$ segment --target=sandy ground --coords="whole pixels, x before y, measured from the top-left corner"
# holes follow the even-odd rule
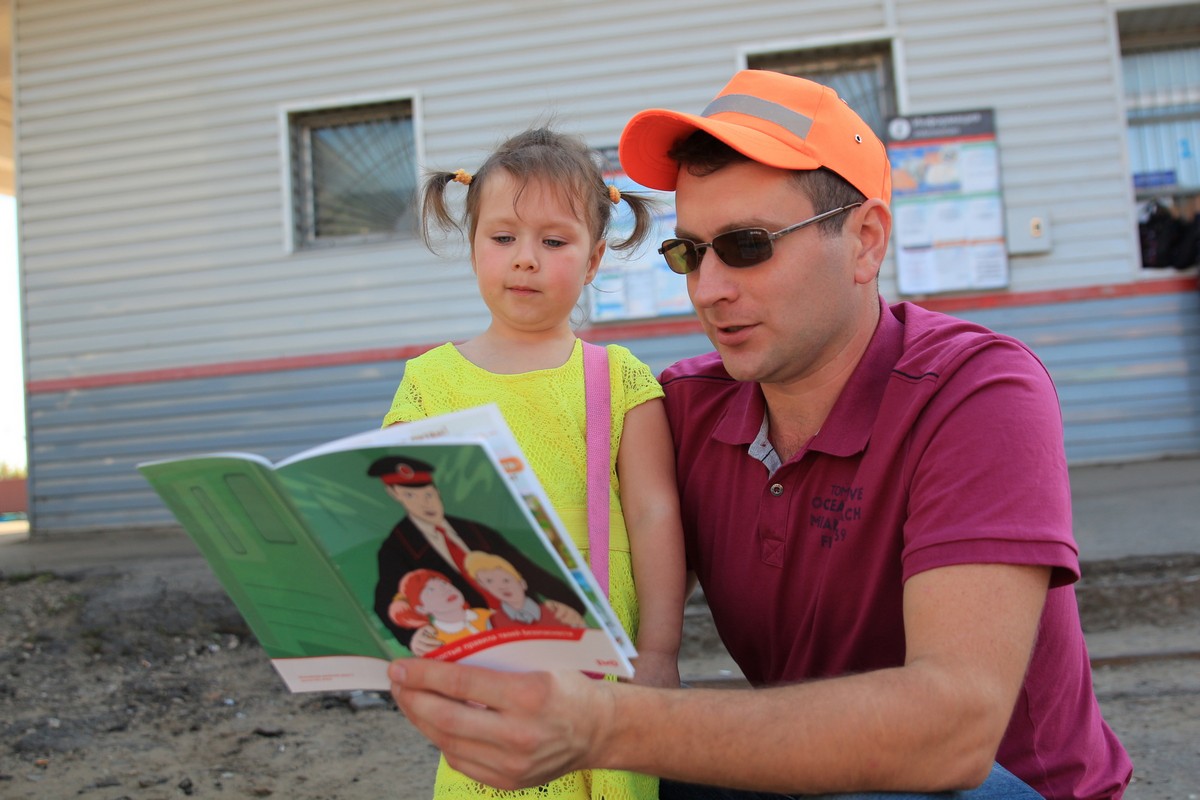
[[[192,559],[163,563],[153,574],[91,571],[68,579],[47,574],[0,576],[0,796],[7,799],[224,797],[341,798],[429,798],[437,755],[382,695],[290,695],[203,563]],[[1135,783],[1125,797],[1135,800],[1187,800],[1200,797],[1200,615],[1193,601],[1198,563],[1179,564],[1167,589],[1137,590],[1160,595],[1124,606],[1093,596],[1089,637],[1102,652],[1094,679],[1106,714],[1136,760]],[[684,678],[716,678],[732,667],[714,643],[702,609],[690,620],[682,667]]]

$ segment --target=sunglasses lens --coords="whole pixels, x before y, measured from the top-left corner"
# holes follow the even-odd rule
[[[712,246],[719,258],[730,267],[749,267],[760,263],[770,258],[773,252],[772,240],[768,231],[760,228],[751,228],[727,232],[714,238]]]
[[[664,257],[669,268],[674,272],[680,274],[687,274],[695,269],[696,257],[694,243],[688,240],[676,239],[671,239],[663,242],[659,251]]]

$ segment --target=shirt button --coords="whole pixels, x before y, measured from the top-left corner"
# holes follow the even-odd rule
[[[771,494],[777,497],[782,495],[784,490],[783,486],[779,483],[771,484],[770,490]]]

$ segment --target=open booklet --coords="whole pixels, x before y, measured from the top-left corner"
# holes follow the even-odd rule
[[[413,654],[508,670],[569,669],[631,677],[634,648],[571,539],[496,406],[490,405],[339,439],[273,464],[253,454],[222,453],[144,463],[137,466],[197,545],[291,691],[388,690],[387,662]]]

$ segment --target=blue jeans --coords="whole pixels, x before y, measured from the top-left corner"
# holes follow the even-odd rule
[[[937,793],[879,792],[813,796],[804,796],[803,800],[882,800],[1041,800],[1041,796],[1031,788],[998,764],[994,764],[991,774],[982,785],[972,790]],[[789,795],[727,789],[663,780],[660,784],[660,800],[791,800],[795,796]]]

